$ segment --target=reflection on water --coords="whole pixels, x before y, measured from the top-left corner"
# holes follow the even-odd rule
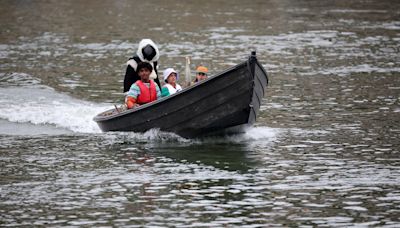
[[[400,112],[399,1],[380,1],[235,1],[185,2],[165,1],[138,2],[134,1],[6,1],[0,3],[0,142],[0,226],[154,226],[213,227],[236,226],[250,227],[325,226],[372,226],[399,227],[400,187],[399,156]],[[256,126],[241,135],[187,140],[173,134],[152,130],[143,134],[127,133],[100,133],[92,118],[95,114],[122,101],[122,82],[126,61],[135,51],[137,43],[141,38],[151,38],[158,43],[162,52],[160,70],[171,66],[183,72],[185,55],[191,55],[194,69],[197,64],[205,64],[215,73],[246,59],[251,50],[256,49],[260,60],[269,72],[270,82]]]

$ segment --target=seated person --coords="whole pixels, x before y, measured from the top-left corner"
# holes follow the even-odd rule
[[[167,88],[168,90],[168,94],[164,93],[166,94],[165,96],[171,95],[182,90],[182,88],[178,83],[177,85],[177,81],[179,78],[179,74],[172,68],[167,68],[163,73],[163,77],[166,84],[164,85],[162,90],[166,90],[163,88]]]
[[[136,81],[130,88],[127,94],[125,101],[127,108],[130,109],[135,107],[139,105],[145,104],[156,100],[161,97],[161,93],[159,88],[154,81],[150,79],[150,75],[153,69],[151,64],[146,62],[142,62],[138,64],[136,71],[141,80]]]
[[[196,70],[196,78],[194,82],[195,82],[195,83],[203,80],[207,78],[208,68],[203,66],[198,66]]]

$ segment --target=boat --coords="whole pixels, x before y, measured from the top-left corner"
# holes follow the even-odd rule
[[[186,88],[181,91],[174,94],[140,106],[136,108],[123,111],[119,111],[118,108],[108,110],[97,115],[93,119],[98,125],[103,132],[112,131],[120,131],[145,132],[151,129],[158,129],[164,132],[171,132],[185,138],[193,138],[214,135],[220,135],[244,132],[246,128],[255,123],[268,82],[267,72],[258,61],[254,50],[246,61],[217,74]]]

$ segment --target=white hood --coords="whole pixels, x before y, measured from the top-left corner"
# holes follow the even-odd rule
[[[163,75],[164,82],[166,80],[171,73],[175,73],[176,75],[176,79],[178,82],[179,78],[179,74],[175,69],[171,68],[166,68],[168,69],[164,70]]]
[[[154,63],[154,62],[158,61],[159,57],[159,52],[158,48],[155,44],[151,39],[142,39],[139,44],[138,46],[137,55],[143,63],[144,62],[148,62],[152,65],[153,69],[153,70],[150,75],[150,78],[154,80],[155,79],[157,78],[157,75],[154,68],[155,68]],[[146,46],[146,45],[150,44],[156,51],[156,54],[152,60],[152,61],[145,60],[142,53],[142,48]],[[138,63],[133,59],[131,59],[126,63],[129,65],[136,71]]]
[[[160,55],[159,52],[158,48],[154,42],[150,39],[142,39],[139,44],[138,47],[137,53],[136,53],[138,57],[139,57],[141,61],[146,62],[153,62],[158,61]],[[145,60],[142,53],[142,49],[149,44],[155,49],[156,53],[156,54],[151,61],[149,61]]]

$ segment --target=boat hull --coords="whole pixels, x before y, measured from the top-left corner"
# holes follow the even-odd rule
[[[268,83],[267,75],[265,71],[259,63],[253,54],[248,60],[215,76],[211,77],[177,93],[148,104],[143,105],[136,109],[131,110],[106,116],[99,114],[94,119],[98,124],[102,131],[125,131],[144,132],[153,128],[157,128],[163,131],[173,132],[183,137],[190,138],[207,135],[231,133],[243,131],[243,129],[253,124],[256,120],[264,93],[264,89]]]

